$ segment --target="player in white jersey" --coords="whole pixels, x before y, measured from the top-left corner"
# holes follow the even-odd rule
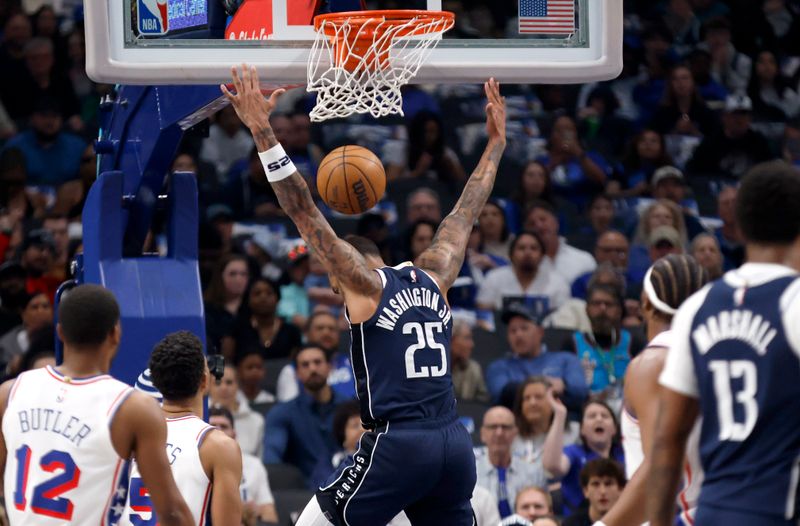
[[[691,295],[707,283],[709,276],[693,257],[685,255],[670,255],[655,262],[645,275],[643,286],[642,303],[649,344],[630,364],[626,372],[624,383],[624,397],[621,421],[626,473],[629,480],[618,500],[598,524],[609,526],[637,526],[645,522],[645,510],[643,505],[650,468],[649,459],[645,452],[649,452],[653,440],[660,388],[658,381],[671,341],[670,323],[678,307]],[[697,449],[698,445],[696,439],[687,445],[684,486],[678,502],[685,526],[691,525],[702,478]],[[699,432],[696,425],[694,436],[698,436]]]
[[[3,468],[6,503],[11,526],[29,525],[59,525],[68,522],[95,526],[108,524],[114,514],[112,504],[118,496],[118,484],[124,470],[124,461],[134,455],[141,460],[142,477],[159,493],[153,505],[164,518],[162,524],[188,526],[192,524],[191,515],[173,480],[165,452],[166,426],[155,401],[107,375],[121,338],[119,307],[112,293],[97,285],[81,285],[64,294],[59,306],[57,332],[64,345],[63,363],[58,366],[28,371],[0,386],[0,417],[2,421],[2,439],[0,443],[0,464]]]
[[[210,384],[210,376],[202,348],[202,342],[190,332],[180,331],[166,336],[154,348],[148,364],[153,385],[162,395],[162,410],[167,423],[166,453],[179,490],[187,502],[196,526],[204,526],[208,512],[213,526],[237,526],[241,525],[242,509],[238,489],[242,474],[240,449],[235,441],[202,420],[205,395]],[[120,525],[154,526],[160,523],[160,516],[153,513],[152,494],[141,478],[136,458],[131,468],[128,498]]]

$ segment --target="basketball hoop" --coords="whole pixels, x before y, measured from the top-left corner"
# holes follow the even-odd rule
[[[400,88],[412,79],[438,42],[442,34],[454,26],[454,14],[449,12],[413,10],[384,10],[334,13],[315,16],[314,25],[317,35],[311,50],[308,66],[307,91],[317,93],[317,103],[310,114],[311,120],[317,122],[333,118],[345,117],[355,113],[370,113],[374,118],[396,113],[402,114],[402,98]]]

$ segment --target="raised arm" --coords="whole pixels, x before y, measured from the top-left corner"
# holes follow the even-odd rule
[[[505,100],[500,96],[498,83],[493,78],[484,84],[488,102],[486,109],[487,121],[486,125],[489,141],[479,163],[468,180],[460,198],[451,212],[440,225],[431,246],[420,255],[415,263],[437,277],[439,285],[445,293],[456,279],[464,260],[467,243],[474,223],[491,193],[494,183],[499,163],[506,144],[506,111]]]
[[[320,259],[328,272],[350,291],[367,296],[379,294],[382,288],[380,277],[369,269],[363,257],[353,246],[338,237],[314,203],[311,193],[304,178],[298,173],[278,142],[270,125],[269,118],[279,96],[286,90],[278,89],[267,100],[261,92],[255,67],[243,65],[240,73],[236,67],[232,68],[232,76],[236,94],[232,93],[223,84],[219,87],[231,103],[242,122],[250,129],[269,180],[283,211],[292,219],[302,237]]]

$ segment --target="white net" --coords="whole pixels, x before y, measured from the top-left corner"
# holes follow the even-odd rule
[[[453,26],[453,18],[419,15],[401,19],[384,17],[379,12],[374,15],[364,11],[357,18],[332,20],[325,19],[319,25],[308,63],[307,91],[317,93],[317,102],[310,115],[311,121],[318,122],[333,118],[346,117],[354,113],[363,114],[368,113],[376,118],[391,114],[403,114],[401,88],[414,77],[440,39],[441,34]]]

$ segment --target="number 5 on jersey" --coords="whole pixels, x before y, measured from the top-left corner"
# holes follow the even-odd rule
[[[417,378],[421,378],[440,377],[445,375],[447,371],[447,352],[444,345],[435,340],[434,331],[440,334],[444,333],[442,322],[425,322],[424,325],[418,322],[411,322],[404,324],[402,333],[406,335],[415,333],[418,342],[408,347],[405,353],[406,377],[410,379]],[[415,354],[422,350],[439,350],[441,357],[441,366],[434,365],[430,366],[421,366],[418,370],[415,361]]]

